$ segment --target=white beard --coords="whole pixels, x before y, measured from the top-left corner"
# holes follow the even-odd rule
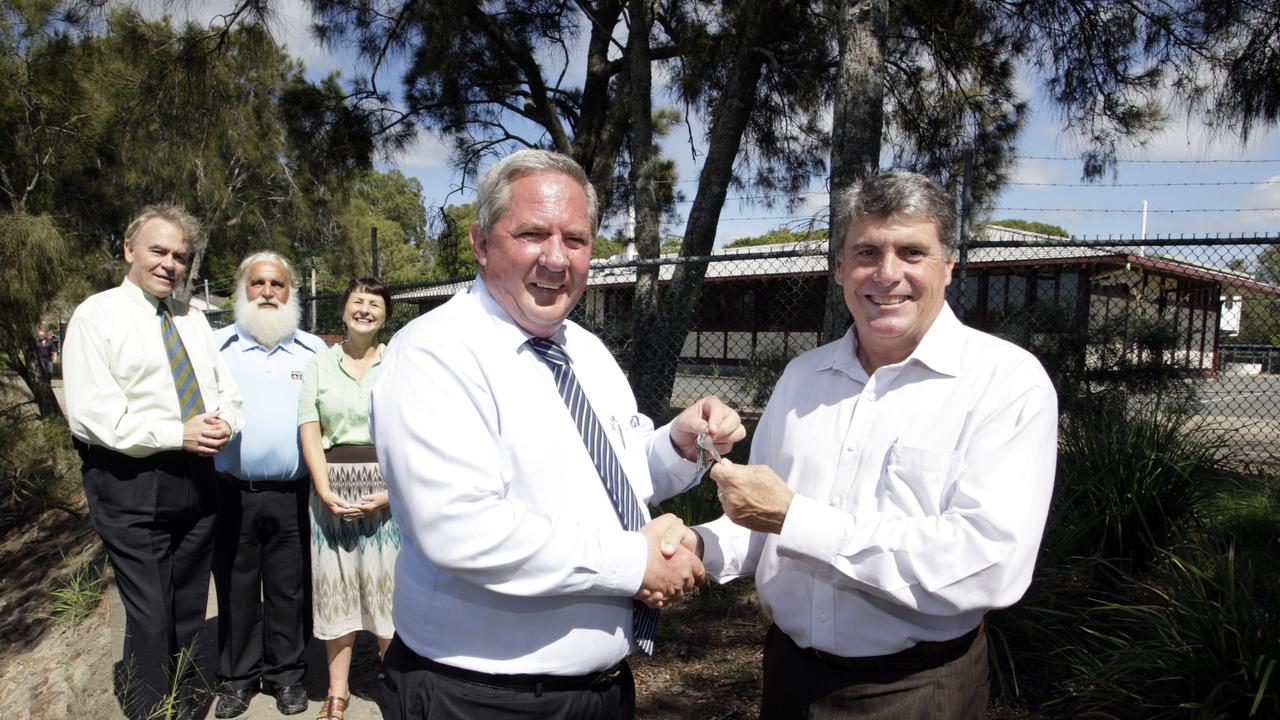
[[[237,324],[257,342],[267,348],[273,348],[289,337],[297,330],[302,314],[297,292],[291,292],[288,301],[272,310],[266,310],[261,307],[265,299],[261,297],[254,301],[249,301],[243,291],[238,291],[234,309],[234,313]]]

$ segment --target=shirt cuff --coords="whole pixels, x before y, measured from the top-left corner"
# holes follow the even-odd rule
[[[637,531],[601,534],[601,561],[594,585],[606,594],[632,596],[639,591],[643,582],[648,558],[648,548],[646,539]]]
[[[650,462],[651,470],[659,470],[665,472],[669,477],[684,478],[695,480],[700,478],[710,464],[699,464],[683,458],[677,451],[670,437],[671,423],[654,430]]]
[[[779,553],[809,557],[827,564],[838,552],[842,535],[837,529],[848,527],[849,517],[843,510],[826,505],[816,500],[797,493],[793,498],[779,535],[778,546]]]
[[[704,526],[695,526],[691,528],[700,536],[703,548],[703,556],[701,560],[707,575],[719,582],[726,581],[722,578],[726,565],[726,560],[724,552],[724,547],[713,530]]]
[[[183,430],[184,426],[182,422],[165,424],[163,430],[158,439],[161,441],[161,450],[182,450],[184,443]]]

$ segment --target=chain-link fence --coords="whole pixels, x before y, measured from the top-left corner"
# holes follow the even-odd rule
[[[1204,418],[1264,449],[1280,445],[1280,287],[1280,269],[1265,266],[1280,255],[1268,241],[1175,239],[1151,243],[1078,241],[989,228],[986,236],[962,249],[948,292],[949,303],[965,323],[1028,347],[1042,359],[1066,400],[1086,386],[1096,392],[1113,384],[1157,393],[1160,379],[1177,382]],[[632,377],[660,378],[634,390],[644,407],[680,407],[705,394],[715,393],[748,414],[761,410],[788,359],[819,344],[829,277],[825,241],[717,250],[709,259],[667,257],[652,261],[593,261],[588,289],[572,318],[602,338]],[[706,269],[692,313],[667,312],[662,322],[635,332],[637,274],[656,269],[660,287],[669,290],[678,271]],[[385,336],[467,287],[470,279],[394,287],[396,302]],[[335,342],[343,333],[338,295],[319,295],[305,304],[304,323]],[[657,363],[668,371],[639,373],[639,365]],[[670,327],[677,315],[688,315],[686,327]]]

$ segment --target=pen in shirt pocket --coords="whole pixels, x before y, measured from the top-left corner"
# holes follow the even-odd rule
[[[621,425],[616,416],[610,416],[611,425],[612,425],[621,443],[622,449],[626,450],[626,437]]]

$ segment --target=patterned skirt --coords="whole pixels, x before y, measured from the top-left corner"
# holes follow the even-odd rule
[[[391,618],[395,561],[401,546],[400,531],[388,507],[374,515],[349,521],[336,517],[313,491],[310,496],[314,636],[320,639],[334,639],[361,629],[370,631],[381,638],[391,638],[394,631]],[[338,446],[326,452],[330,490],[348,503],[359,504],[365,495],[387,490],[370,446]]]

